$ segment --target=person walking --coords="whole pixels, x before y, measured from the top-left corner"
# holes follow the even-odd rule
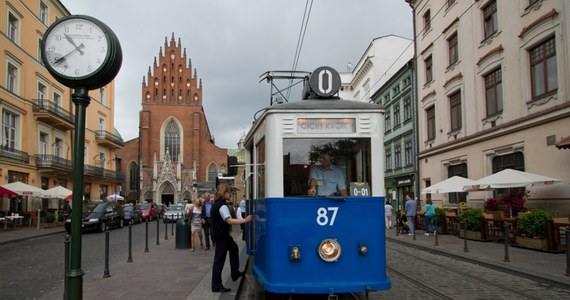
[[[206,192],[206,193],[203,194],[203,202],[201,218],[202,216],[202,228],[204,232],[205,243],[206,247],[205,250],[209,250],[210,249],[210,245],[211,235],[210,231],[211,213],[212,203],[210,199],[210,194]]]
[[[385,225],[387,229],[391,229],[392,225],[392,220],[393,208],[389,201],[386,201],[385,206]]]
[[[220,183],[217,188],[213,205],[211,211],[211,229],[212,239],[216,246],[215,249],[214,260],[212,268],[212,282],[211,286],[213,292],[228,292],[232,290],[223,286],[222,281],[222,272],[228,251],[230,256],[230,272],[232,280],[235,281],[246,273],[239,270],[239,251],[237,246],[230,233],[231,225],[237,225],[250,222],[253,216],[249,215],[242,219],[232,218],[229,207],[226,202],[230,202],[232,195],[231,190],[231,186],[226,183]]]
[[[429,237],[429,232],[435,232],[434,218],[435,216],[435,207],[432,203],[432,199],[428,199],[427,198],[426,203],[424,210],[424,223],[425,235]]]
[[[197,233],[200,241],[200,249],[204,249],[202,233],[202,206],[201,200],[198,198],[194,200],[194,204],[190,211],[190,215],[189,213],[190,218],[191,240],[191,251],[195,251],[195,238]]]
[[[406,195],[405,198],[406,199],[405,206],[406,216],[408,224],[409,230],[408,236],[409,235],[413,235],[415,231],[415,220],[417,205],[416,201],[411,198],[410,195]]]

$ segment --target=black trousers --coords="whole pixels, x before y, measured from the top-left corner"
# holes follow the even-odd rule
[[[239,268],[239,250],[237,245],[233,239],[229,234],[223,237],[217,237],[212,240],[216,243],[214,260],[212,270],[212,289],[218,289],[223,286],[222,279],[222,272],[228,251],[230,255],[230,262],[231,274],[232,278],[238,277],[240,273]]]
[[[210,248],[210,241],[211,237],[210,226],[210,221],[208,218],[203,225],[202,223],[202,228],[204,232],[206,249],[207,248]]]

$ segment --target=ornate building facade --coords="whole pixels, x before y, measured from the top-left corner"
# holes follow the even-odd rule
[[[208,125],[202,104],[202,83],[186,54],[186,49],[182,49],[180,39],[176,43],[173,33],[169,42],[165,37],[164,47],[160,48],[159,54],[143,79],[142,86],[142,109],[139,116],[139,137],[126,142],[124,148],[120,153],[126,173],[126,193],[128,202],[139,202],[143,201],[166,204],[192,200],[203,192],[213,190],[218,173],[227,173],[227,150],[216,146]]]

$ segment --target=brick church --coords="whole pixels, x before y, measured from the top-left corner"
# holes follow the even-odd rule
[[[128,202],[152,201],[158,204],[166,204],[177,203],[184,200],[190,201],[204,192],[213,190],[217,173],[227,173],[227,149],[217,147],[210,132],[202,104],[202,83],[186,54],[186,48],[182,49],[180,39],[176,43],[173,33],[169,42],[165,37],[164,47],[160,47],[158,58],[154,57],[154,62],[142,82],[142,109],[139,115],[139,137],[126,142],[124,148],[119,151],[124,173],[126,175],[123,193]]]

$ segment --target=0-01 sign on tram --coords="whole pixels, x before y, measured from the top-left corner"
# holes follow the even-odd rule
[[[323,66],[316,69],[311,75],[309,79],[309,83],[311,90],[315,92],[318,96],[323,98],[330,97],[337,93],[341,85],[341,81],[340,76],[337,71],[332,68],[327,66]]]

